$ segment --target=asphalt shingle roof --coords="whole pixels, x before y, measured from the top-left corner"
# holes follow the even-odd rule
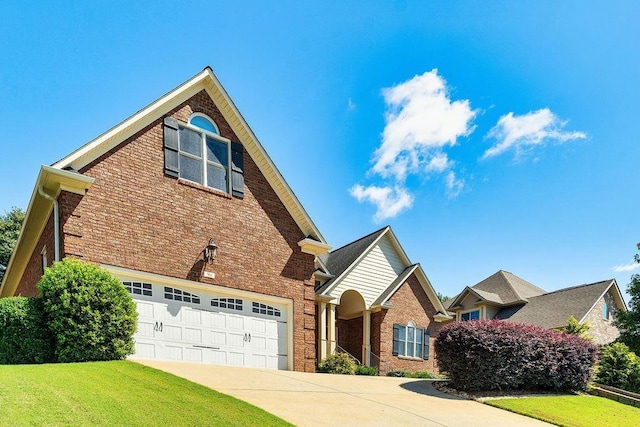
[[[556,328],[566,326],[569,317],[573,315],[577,320],[581,320],[605,291],[615,282],[611,279],[609,280],[567,288],[529,298],[527,304],[504,308],[497,313],[496,318],[501,319],[508,319],[513,322],[533,324],[548,328]]]
[[[489,293],[486,299],[495,302],[507,305],[527,300],[532,297],[538,296],[546,293],[546,291],[507,271],[501,270],[480,282],[471,288],[484,297],[485,293]],[[496,301],[495,296],[499,296]]]
[[[334,277],[315,290],[317,293],[321,293],[325,290],[330,287],[333,282],[368,248],[377,238],[387,230],[388,226],[385,227],[348,244],[329,253],[320,256],[321,260],[327,268],[329,273]]]

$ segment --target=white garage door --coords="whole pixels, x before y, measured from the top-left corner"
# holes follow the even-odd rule
[[[238,298],[196,290],[189,290],[179,287],[132,281],[122,281],[135,301],[139,315],[137,332],[135,336],[135,351],[134,358],[164,360],[173,360],[228,365],[282,369],[287,369],[287,311],[285,306],[246,297]]]

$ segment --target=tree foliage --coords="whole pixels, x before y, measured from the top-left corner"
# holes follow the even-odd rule
[[[436,292],[436,294],[441,303],[444,303],[451,298],[439,292]]]
[[[122,359],[134,351],[133,335],[136,328],[137,314],[134,302],[121,282],[106,271],[92,264],[73,259],[67,258],[47,269],[37,286],[42,295],[45,318],[53,339],[55,355],[58,362],[78,362]]]
[[[640,354],[640,274],[633,274],[630,282],[627,286],[627,291],[630,296],[627,312],[616,310],[614,324],[619,329],[621,334],[618,340],[628,346],[630,350],[636,354]],[[640,264],[640,255],[635,254],[635,261]],[[640,242],[637,246],[640,251]]]
[[[619,388],[636,393],[640,392],[640,358],[630,351],[626,345],[616,342],[605,346],[601,349],[600,356],[600,361],[597,372],[596,381],[603,384]]]
[[[17,242],[21,227],[26,213],[21,209],[17,207],[13,207],[11,210],[0,217],[0,283],[2,281],[12,253]]]
[[[564,332],[574,335],[589,339],[590,338],[588,332],[590,329],[590,325],[587,321],[583,324],[580,324],[578,320],[572,315],[569,318],[568,322],[564,329]]]

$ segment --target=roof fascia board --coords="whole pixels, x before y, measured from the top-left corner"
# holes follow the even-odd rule
[[[379,296],[375,301],[374,305],[372,307],[384,306],[393,295],[406,281],[410,276],[419,266],[419,264],[415,264],[409,267],[409,271],[402,272],[400,276],[404,276],[405,280],[397,284],[391,291],[385,299],[377,303]],[[383,294],[388,290],[386,289],[380,293]]]
[[[203,71],[198,74],[120,123],[52,165],[55,168],[61,169],[68,166],[78,170],[90,163],[157,119],[165,112],[174,108],[204,88],[203,81],[208,75]]]
[[[61,189],[83,195],[85,190],[91,187],[94,179],[77,173],[58,169],[48,166],[42,165],[39,172],[28,206],[15,248],[10,259],[2,282],[0,286],[0,297],[13,296],[18,286],[33,251],[46,225],[54,204],[39,194],[38,188],[44,188],[56,199]]]
[[[308,214],[258,140],[211,69],[208,67],[190,79],[92,141],[55,163],[52,167],[61,169],[70,166],[78,170],[95,160],[156,120],[161,116],[179,105],[202,90],[205,90],[214,102],[224,104],[218,106],[222,114],[241,140],[243,134],[247,134],[247,139],[241,141],[270,185],[275,189],[277,195],[288,210],[304,235],[311,236],[322,243],[326,241]]]
[[[386,234],[390,229],[388,225],[384,230],[356,259],[348,268],[343,271],[329,288],[324,291],[321,295],[328,296],[353,269],[365,258],[378,243]],[[405,268],[408,266],[406,264]]]
[[[211,79],[214,83],[214,87],[218,90],[220,94],[231,111],[240,124],[242,129],[246,132],[252,143],[251,147],[255,152],[259,153],[259,158],[264,161],[266,165],[275,176],[272,178],[271,174],[265,172],[263,163],[256,162],[258,166],[271,185],[275,188],[281,191],[276,191],[285,205],[293,205],[301,214],[304,219],[305,226],[300,226],[300,219],[296,215],[292,215],[300,227],[305,232],[310,228],[310,232],[306,233],[323,243],[327,242],[315,225],[295,194],[290,187],[244,118],[210,67],[206,67],[204,71]],[[234,117],[228,117],[225,110],[221,108],[221,113],[232,127],[236,127]],[[285,193],[288,199],[282,195],[281,192]]]
[[[420,264],[417,264],[418,268],[416,270],[418,274],[416,275],[427,295],[436,309],[436,312],[447,313],[447,311],[444,307],[442,303],[439,299],[433,287],[425,273]]]
[[[620,294],[619,288],[617,286],[615,279],[611,279],[609,286],[603,291],[581,318],[579,321],[580,325],[581,324],[586,321],[587,316],[588,316],[595,307],[596,305],[604,296],[614,284],[618,294],[618,297],[621,298],[624,307],[626,312],[626,305]]]
[[[450,308],[456,307],[457,304],[461,303],[469,292],[472,291],[472,287],[466,286],[461,293],[458,294],[449,306],[450,306]],[[480,296],[478,295],[474,292],[475,296]]]

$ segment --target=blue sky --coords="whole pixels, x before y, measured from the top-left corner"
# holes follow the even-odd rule
[[[634,270],[614,269],[629,264],[639,241],[637,165],[640,153],[636,137],[640,95],[639,7],[636,2],[505,1],[281,2],[151,2],[11,2],[0,4],[0,124],[4,131],[0,143],[0,213],[16,206],[26,208],[40,165],[55,162],[210,65],[329,243],[337,247],[390,224],[413,262],[421,262],[435,289],[450,296],[502,268],[548,290],[615,277],[623,290]]]

